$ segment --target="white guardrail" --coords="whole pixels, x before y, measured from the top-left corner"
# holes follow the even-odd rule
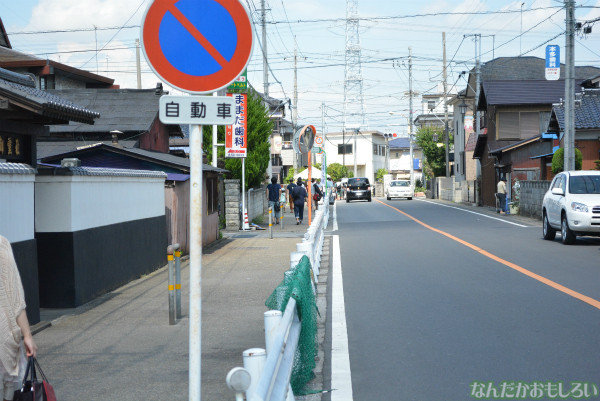
[[[243,356],[244,368],[236,367],[228,373],[226,380],[228,387],[236,393],[236,401],[241,401],[245,399],[251,401],[293,401],[294,397],[290,386],[290,382],[293,363],[301,327],[301,323],[298,316],[295,299],[290,298],[284,313],[276,310],[264,312],[265,336],[266,350],[261,348],[254,348],[244,351]],[[301,243],[296,244],[296,251],[290,254],[290,267],[295,267],[303,256],[308,256],[313,274],[313,292],[317,292],[315,286],[318,281],[324,238],[324,232],[329,220],[329,212],[328,197],[324,197]]]

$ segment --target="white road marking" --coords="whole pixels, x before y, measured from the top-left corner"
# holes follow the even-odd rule
[[[337,202],[334,203],[333,214],[333,232],[338,231],[337,214]]]
[[[527,228],[531,226],[529,226],[523,225],[495,217],[468,210],[461,208],[442,204],[435,202],[424,200],[419,200],[419,201],[428,203],[433,204],[439,206],[450,208],[458,210],[465,212],[474,214],[491,219],[497,220],[505,223],[514,225],[520,227]]]
[[[333,390],[331,394],[331,401],[352,401],[353,399],[351,374],[348,343],[342,274],[341,258],[339,236],[334,234],[333,239],[333,261],[332,284],[332,340],[331,363],[331,387]]]

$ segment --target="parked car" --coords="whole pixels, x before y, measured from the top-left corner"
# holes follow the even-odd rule
[[[557,231],[560,231],[563,244],[573,244],[577,236],[600,236],[600,171],[570,171],[560,173],[556,175],[544,197],[542,207],[543,229],[543,238],[547,240],[554,240]]]
[[[371,194],[371,187],[368,178],[362,177],[358,177],[356,178],[349,178],[347,183],[346,196],[346,202],[353,200],[365,199],[370,202],[372,201]]]
[[[414,190],[411,185],[409,180],[392,180],[386,189],[385,193],[387,200],[391,200],[393,198],[405,198],[411,200],[414,195]]]

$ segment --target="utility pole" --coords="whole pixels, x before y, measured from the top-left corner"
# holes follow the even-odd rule
[[[414,188],[414,170],[413,147],[413,101],[412,78],[412,48],[408,47],[409,55],[408,61],[409,65],[409,117],[408,126],[410,158],[410,183],[412,188]]]
[[[445,32],[442,32],[443,46],[443,79],[444,101],[444,130],[445,152],[445,168],[446,178],[450,177],[449,150],[449,141],[448,118],[448,109],[447,100],[448,96],[447,87],[446,48],[446,41]]]
[[[356,128],[354,134],[354,144],[353,148],[354,160],[354,177],[356,177],[358,176],[357,171],[357,138],[359,130],[359,128]]]
[[[575,92],[574,87],[574,45],[575,23],[574,12],[575,0],[565,0],[566,14],[566,39],[565,80],[565,124],[564,147],[564,171],[575,170],[575,136],[574,101]]]
[[[141,89],[142,88],[141,79],[141,74],[140,53],[140,43],[139,39],[136,39],[135,43],[136,49],[136,57],[137,77],[137,89]]]
[[[267,49],[267,44],[266,21],[266,17],[265,0],[261,0],[261,15],[262,37],[263,63],[263,81],[264,93],[265,97],[268,97],[269,88],[268,77],[268,72]]]
[[[295,42],[294,53],[294,95],[293,93],[294,99],[292,109],[292,125],[293,135],[296,131],[297,127],[297,107],[298,101],[297,78],[297,47]],[[293,165],[295,172],[301,164],[297,159],[302,158],[302,154],[298,154],[294,153],[293,160]]]

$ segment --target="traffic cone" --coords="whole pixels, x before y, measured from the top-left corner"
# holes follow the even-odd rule
[[[243,230],[250,230],[250,228],[248,218],[247,210],[245,208],[244,213],[244,219]]]

